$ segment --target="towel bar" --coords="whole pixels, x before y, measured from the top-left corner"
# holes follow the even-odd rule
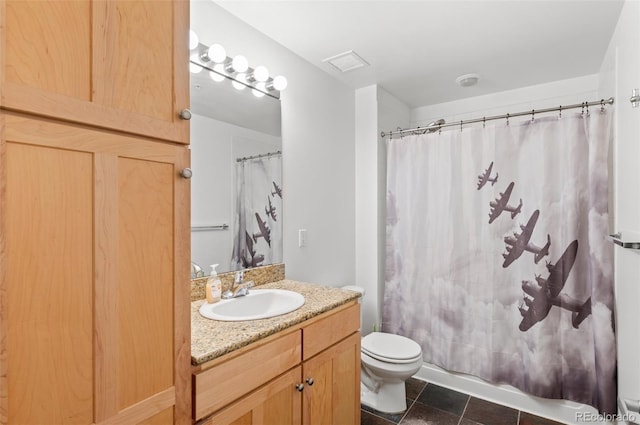
[[[607,237],[614,243],[624,248],[633,249],[640,249],[640,234],[633,232],[626,231],[622,232],[618,232]]]

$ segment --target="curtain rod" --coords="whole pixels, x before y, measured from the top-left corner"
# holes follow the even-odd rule
[[[545,113],[559,111],[561,116],[562,110],[580,108],[587,108],[590,106],[600,106],[604,109],[604,105],[610,105],[614,103],[614,98],[610,97],[609,99],[601,99],[600,101],[584,102],[579,104],[575,104],[550,108],[526,111],[501,115],[465,120],[443,124],[412,128],[408,129],[402,129],[386,132],[381,132],[381,137],[391,137],[411,132],[422,134],[428,131],[440,130],[441,128],[453,126],[460,126],[467,124],[483,122],[501,119],[507,119],[514,117],[530,115],[534,117],[536,113]]]
[[[274,151],[276,152],[271,152],[252,156],[239,158],[236,158],[236,162],[241,162],[254,159],[273,156],[281,154],[281,151]]]

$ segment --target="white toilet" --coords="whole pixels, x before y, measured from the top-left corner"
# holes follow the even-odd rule
[[[374,332],[362,338],[361,345],[361,403],[378,411],[388,413],[399,413],[407,410],[405,385],[405,381],[419,370],[423,363],[421,347],[415,341],[402,336],[380,332]],[[364,289],[356,286],[346,286],[342,288],[358,292],[364,296]]]

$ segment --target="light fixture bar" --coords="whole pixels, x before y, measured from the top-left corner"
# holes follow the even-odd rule
[[[191,50],[190,64],[200,67],[231,81],[232,83],[241,85],[241,88],[249,88],[258,97],[266,95],[279,100],[281,91],[286,87],[286,78],[280,76],[272,77],[268,76],[268,70],[263,66],[258,66],[254,68],[249,67],[247,63],[246,58],[238,56],[231,58],[227,56],[224,60],[219,60],[213,61],[209,56],[209,46],[202,43],[198,42],[197,46]],[[267,76],[261,82],[255,77],[256,69],[258,69],[263,75],[266,71]],[[239,71],[234,68],[234,62],[240,62],[241,68]],[[221,45],[220,50],[224,51]],[[236,76],[242,76],[242,78]]]
[[[272,91],[265,91],[258,88],[254,86],[247,82],[241,81],[228,74],[214,69],[207,64],[202,63],[191,59],[190,62],[191,63],[201,67],[206,70],[217,74],[231,81],[236,83],[241,84],[250,89],[258,91],[266,95],[279,100],[279,94],[280,92],[276,90]]]

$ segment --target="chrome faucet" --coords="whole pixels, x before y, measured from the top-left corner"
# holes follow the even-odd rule
[[[235,275],[234,283],[232,285],[231,289],[226,291],[222,295],[222,299],[230,299],[239,297],[244,296],[249,294],[249,289],[253,287],[254,283],[253,281],[243,282],[244,275],[244,271],[238,271]]]
[[[204,277],[204,272],[200,266],[194,262],[191,262],[191,278],[194,279]]]

